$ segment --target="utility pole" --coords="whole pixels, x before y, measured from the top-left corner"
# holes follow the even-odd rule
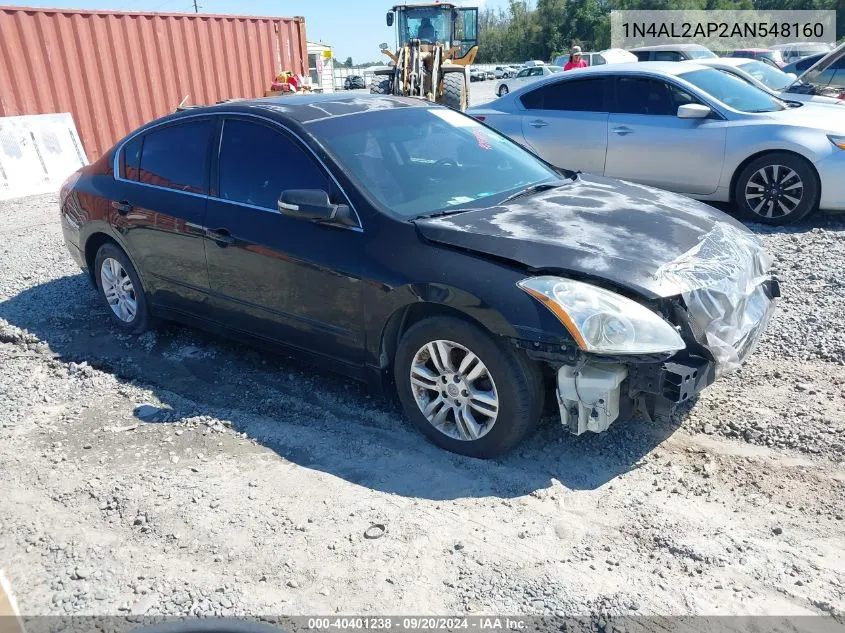
[[[199,11],[198,0],[193,0],[194,10],[195,8],[195,13],[198,13]]]

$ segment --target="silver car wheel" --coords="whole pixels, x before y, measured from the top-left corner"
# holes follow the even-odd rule
[[[485,364],[469,349],[459,344],[444,340],[434,340],[419,349],[413,359],[410,370],[410,379],[413,395],[420,410],[429,422],[442,433],[451,438],[463,441],[477,440],[489,433],[496,421],[499,409],[498,393],[493,378]]]
[[[498,94],[500,97],[504,96],[508,93],[508,89],[506,85],[504,85],[500,87]]]
[[[130,323],[135,319],[138,309],[137,299],[132,281],[130,277],[119,261],[112,258],[107,258],[102,261],[100,276],[103,293],[114,314],[123,322]]]
[[[765,166],[756,171],[747,181],[745,189],[746,203],[752,212],[766,218],[777,218],[792,214],[801,203],[804,193],[804,183],[798,174],[791,168],[778,164]]]

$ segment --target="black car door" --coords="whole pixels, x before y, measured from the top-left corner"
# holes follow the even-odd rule
[[[112,223],[122,235],[131,256],[138,267],[152,301],[157,306],[187,312],[197,312],[208,299],[209,284],[205,256],[203,227],[206,210],[211,142],[215,124],[211,117],[186,119],[156,127],[129,140],[122,148],[119,158],[119,177],[113,207]]]
[[[277,203],[282,191],[293,189],[319,189],[327,192],[334,203],[349,204],[337,184],[303,143],[274,123],[255,117],[223,117],[206,221],[207,233],[205,248],[216,316],[227,325],[308,351],[357,364],[362,357],[364,343],[359,281],[364,234],[362,228],[321,224],[279,213]]]

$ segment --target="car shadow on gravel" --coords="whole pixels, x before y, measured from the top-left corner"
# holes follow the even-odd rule
[[[285,355],[263,351],[196,330],[168,323],[140,336],[129,336],[116,329],[84,274],[60,278],[23,291],[0,304],[0,318],[48,343],[53,356],[64,363],[84,363],[113,375],[127,386],[135,413],[147,424],[174,424],[194,420],[220,420],[278,454],[280,458],[303,467],[325,472],[361,486],[408,497],[444,500],[468,497],[517,497],[551,486],[553,478],[570,489],[595,489],[637,467],[642,458],[676,430],[678,424],[656,424],[640,419],[613,425],[607,433],[570,436],[553,415],[546,419],[536,435],[509,455],[496,460],[484,461],[453,455],[430,444],[406,422],[399,406],[392,400],[373,396],[364,386],[350,380],[318,372]],[[148,408],[132,390],[141,387],[151,390],[158,402]]]

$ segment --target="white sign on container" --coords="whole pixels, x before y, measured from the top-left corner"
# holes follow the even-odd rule
[[[66,178],[88,162],[73,120],[69,113],[0,117],[0,199],[8,199],[57,191]]]

